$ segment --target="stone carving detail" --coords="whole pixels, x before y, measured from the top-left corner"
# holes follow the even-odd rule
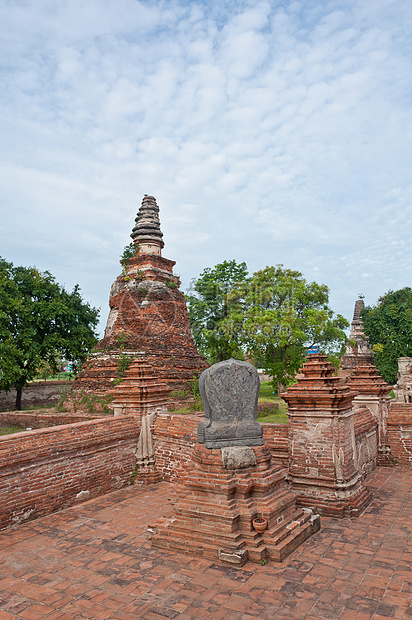
[[[141,431],[139,437],[136,455],[136,463],[138,467],[144,468],[155,465],[155,457],[151,431],[150,427],[155,417],[155,413],[143,416],[141,423]]]
[[[233,447],[225,447],[221,449],[222,456],[222,460],[224,468],[230,470],[241,469],[256,465],[257,463],[256,456],[252,448],[244,446],[235,446]]]
[[[255,446],[264,444],[262,427],[257,421],[257,404],[260,382],[257,371],[250,363],[232,359],[216,364],[202,373],[199,382],[199,389],[205,409],[205,420],[198,424],[198,443],[204,443],[208,449],[222,448],[228,446]]]

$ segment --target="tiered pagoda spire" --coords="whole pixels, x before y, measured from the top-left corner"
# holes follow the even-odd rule
[[[364,307],[364,303],[363,299],[358,299],[355,303],[354,311],[349,339],[355,341],[355,345],[347,344],[345,353],[341,359],[341,368],[345,370],[348,369],[353,369],[360,365],[369,364],[373,364],[373,353],[369,348],[369,340],[365,333],[361,314]]]
[[[141,206],[135,219],[135,225],[132,230],[131,237],[135,244],[139,244],[140,253],[145,254],[153,254],[161,256],[161,251],[164,246],[163,235],[160,228],[159,209],[155,198],[152,196],[144,195]]]

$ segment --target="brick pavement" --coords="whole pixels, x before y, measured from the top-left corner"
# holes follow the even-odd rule
[[[358,519],[341,519],[323,518],[321,531],[303,544],[282,564],[269,563],[263,566],[249,563],[242,568],[234,568],[203,560],[153,549],[145,537],[145,529],[157,516],[168,512],[172,488],[167,482],[153,487],[130,487],[4,532],[0,532],[0,620],[26,619],[71,620],[107,619],[128,620],[139,618],[150,620],[180,619],[249,620],[261,619],[300,620],[359,620],[392,618],[412,620],[412,525],[411,468],[377,468],[366,483],[375,490],[375,500]]]

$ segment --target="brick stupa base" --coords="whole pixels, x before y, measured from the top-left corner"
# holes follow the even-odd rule
[[[207,449],[204,444],[196,443],[192,462],[183,468],[176,488],[178,499],[173,507],[174,515],[171,519],[159,519],[150,529],[153,546],[184,553],[190,553],[210,559],[229,562],[240,565],[247,561],[260,562],[265,559],[281,561],[320,527],[319,517],[306,508],[297,509],[295,495],[285,488],[286,471],[280,467],[271,463],[270,451],[266,444],[249,448],[256,455],[256,465],[238,469],[228,469],[224,466],[221,449]],[[268,521],[267,529],[262,533],[256,533],[251,522],[258,516]]]
[[[290,459],[288,474],[288,479],[292,489],[297,495],[298,505],[314,507],[321,515],[341,518],[358,516],[365,509],[372,499],[372,495],[363,485],[363,476],[358,458],[359,446],[356,439],[364,430],[377,428],[371,414],[365,410],[359,414],[353,409],[352,402],[355,394],[334,375],[334,369],[324,354],[309,354],[303,366],[299,379],[281,396],[288,404]],[[360,415],[359,424],[355,423],[355,415]]]
[[[169,389],[164,381],[158,379],[152,367],[143,359],[137,359],[132,362],[129,367],[124,373],[121,383],[116,386],[108,392],[113,398],[113,403],[114,415],[132,415],[137,418],[140,422],[145,415],[163,413],[167,411]]]

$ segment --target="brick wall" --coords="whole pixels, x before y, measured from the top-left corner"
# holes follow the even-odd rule
[[[398,463],[402,465],[412,465],[412,404],[400,403],[396,403],[391,401],[387,423],[388,427],[388,438],[392,456],[396,458]]]
[[[180,466],[190,461],[192,457],[192,452],[197,439],[197,426],[199,421],[203,418],[204,414],[183,415],[181,414],[164,413],[158,415],[155,422],[153,430],[153,437],[155,453],[156,466],[165,481],[173,482],[177,479]]]
[[[131,417],[120,417],[81,422],[55,428],[41,429],[0,437],[0,494],[1,500],[0,529],[27,521],[123,487],[130,482],[135,463],[135,454],[139,430],[136,421]]]
[[[364,478],[374,470],[378,462],[378,421],[367,407],[355,410],[354,418],[355,446],[354,456],[356,459],[358,468]]]
[[[54,405],[60,400],[60,392],[64,389],[71,389],[73,381],[61,380],[63,381],[45,381],[29,383],[23,390],[22,399],[22,407],[38,407],[46,405]],[[0,391],[0,411],[15,410],[16,394],[16,390],[12,390],[8,392]]]
[[[288,424],[282,424],[262,423],[264,438],[270,450],[272,457],[276,463],[284,467],[288,467],[289,452],[288,433]]]
[[[29,427],[32,429],[44,428],[75,423],[95,419],[101,419],[102,415],[75,414],[67,412],[57,413],[48,413],[32,411],[26,412],[0,412],[0,427],[9,427],[16,426],[25,429]]]

